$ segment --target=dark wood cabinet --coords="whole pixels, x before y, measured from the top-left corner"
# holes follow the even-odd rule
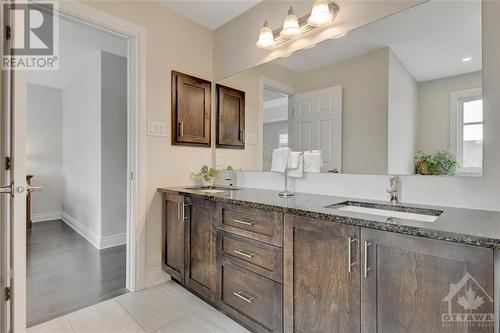
[[[362,318],[361,333],[372,333],[402,332],[406,333],[467,332],[493,332],[493,327],[478,327],[481,323],[467,323],[475,327],[461,326],[460,322],[450,322],[451,316],[443,316],[449,314],[466,314],[470,312],[458,303],[467,306],[468,301],[478,301],[479,308],[471,309],[470,313],[493,314],[493,308],[493,264],[493,253],[489,249],[462,245],[368,229],[361,229],[361,243],[363,250],[363,261],[361,285],[361,306]],[[467,297],[467,290],[472,298]]]
[[[248,327],[254,332],[265,333],[278,333],[282,332],[282,285],[276,282],[225,260],[221,260],[219,264],[218,277],[219,288],[217,305],[226,313]]]
[[[209,81],[174,71],[172,71],[171,82],[171,128],[172,144],[177,145],[200,146],[211,147],[211,82]]]
[[[180,282],[184,282],[185,272],[185,232],[186,220],[189,219],[189,212],[186,208],[186,198],[181,195],[177,195],[169,193],[163,194],[164,202],[163,206],[162,239],[162,266],[164,271]]]
[[[284,279],[283,283],[284,291],[284,331],[288,333],[334,333],[352,333],[360,331],[360,313],[359,228],[297,216],[285,215],[284,228]]]
[[[245,145],[245,92],[221,85],[217,84],[216,87],[217,104],[216,121],[216,146],[222,148],[244,149]]]
[[[186,271],[185,282],[186,286],[207,300],[215,303],[216,285],[216,250],[215,223],[214,221],[217,217],[217,203],[198,197],[193,197],[191,207],[190,218],[187,224],[186,243]]]

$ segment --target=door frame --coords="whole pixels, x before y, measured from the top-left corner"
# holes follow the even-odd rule
[[[130,292],[145,288],[145,269],[146,265],[145,236],[146,209],[145,200],[145,138],[146,134],[145,83],[145,42],[146,34],[144,29],[129,22],[80,3],[67,1],[60,1],[57,11],[59,15],[116,35],[127,38],[128,46],[128,83],[127,106],[128,128],[127,143],[127,167],[128,171],[127,192],[127,222],[126,287]],[[26,328],[26,223],[22,223],[22,212],[26,206],[14,208],[17,216],[14,220],[12,231],[13,235],[12,268],[17,273],[12,276],[13,285],[12,320],[13,331],[23,332]],[[14,114],[22,121],[26,122],[26,75],[21,71],[14,71],[16,79],[13,86],[14,98]],[[17,177],[16,185],[26,186],[25,180],[21,182],[21,177]],[[19,143],[24,144],[25,133],[21,133]],[[18,165],[22,164],[25,170],[25,157]],[[18,130],[22,126],[16,126]],[[26,170],[22,176],[26,176]]]
[[[280,82],[265,76],[261,75],[259,78],[259,94],[258,117],[258,141],[257,152],[258,156],[257,163],[258,161],[257,170],[263,170],[263,103],[264,91],[265,87],[268,87],[277,90],[286,94],[289,96],[289,104],[288,102],[289,112],[288,111],[289,120],[292,110],[293,106],[291,102],[291,98],[297,93],[296,89],[292,87]]]

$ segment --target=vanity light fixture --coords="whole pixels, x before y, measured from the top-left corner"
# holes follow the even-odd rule
[[[290,10],[289,8],[288,14],[285,18],[282,29],[280,33],[280,36],[287,38],[291,38],[299,34],[300,32],[298,19],[294,11],[292,6],[290,6]]]
[[[333,15],[330,10],[329,5],[327,0],[314,0],[312,11],[310,16],[307,21],[308,24],[314,27],[318,27],[323,26],[329,23],[333,20]]]
[[[260,31],[259,37],[256,46],[262,49],[268,49],[286,42],[300,35],[311,31],[319,27],[326,26],[332,22],[339,10],[339,6],[332,2],[328,2],[328,0],[314,0],[311,14],[298,18],[291,6],[281,28],[273,31],[266,19],[263,26]]]
[[[275,42],[273,32],[267,20],[266,19],[263,26],[260,31],[259,38],[256,44],[258,48],[266,49],[270,48],[275,45]]]

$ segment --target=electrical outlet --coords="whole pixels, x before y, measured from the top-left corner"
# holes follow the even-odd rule
[[[163,137],[167,136],[167,125],[165,122],[153,121],[148,121],[148,125],[147,134],[149,136],[158,136]]]

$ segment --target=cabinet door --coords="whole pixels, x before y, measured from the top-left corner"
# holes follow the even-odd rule
[[[245,123],[245,92],[220,85],[216,85],[217,95],[217,109],[216,132],[216,146],[230,148],[244,149]]]
[[[295,216],[286,215],[284,229],[284,324],[285,332],[306,333],[352,333],[360,331],[360,302],[359,239],[359,228],[323,221]]]
[[[493,324],[485,322],[460,322],[460,317],[453,317],[454,314],[459,315],[493,314],[493,252],[488,249],[462,245],[453,243],[372,230],[362,229],[363,262],[361,287],[362,332],[371,333],[426,333],[493,332],[493,327],[481,327]]]
[[[186,239],[187,243],[186,268],[186,275],[185,284],[192,290],[207,300],[213,302],[215,301],[216,285],[216,263],[215,226],[214,219],[217,218],[217,205],[215,202],[196,197],[192,197],[191,216],[188,225],[187,235]]]
[[[188,213],[185,209],[184,197],[180,195],[175,195],[168,193],[164,195],[162,233],[162,264],[163,270],[169,274],[175,279],[181,282],[184,282],[184,278],[185,244],[185,221],[188,217]]]
[[[205,80],[177,72],[172,70],[172,145],[210,146],[211,122],[211,83]]]

